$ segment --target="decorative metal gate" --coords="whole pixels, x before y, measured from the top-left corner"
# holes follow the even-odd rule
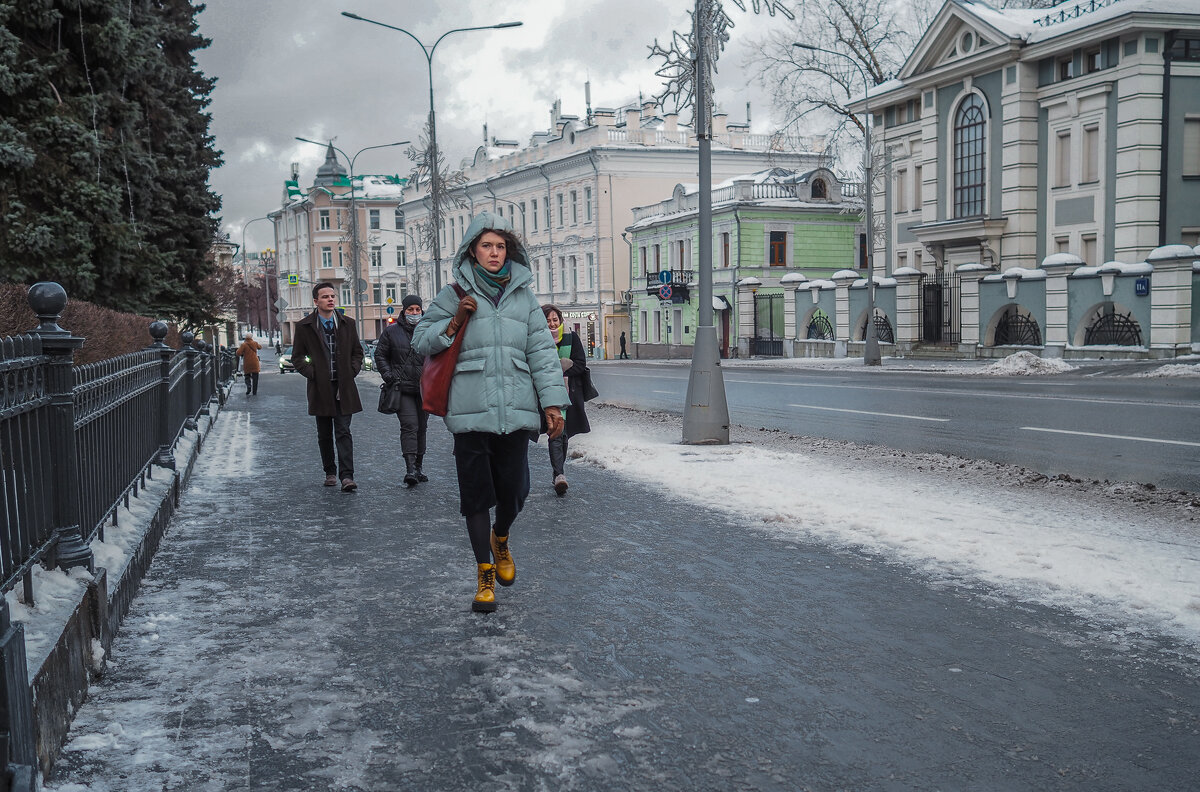
[[[750,341],[750,355],[755,356],[783,356],[783,294],[755,294],[754,299],[754,333]]]
[[[831,320],[822,310],[818,309],[813,313],[807,328],[806,338],[817,340],[835,340],[835,335]]]
[[[944,269],[940,269],[924,283],[922,290],[923,341],[934,343],[958,343],[961,339],[960,305],[961,291],[961,277],[958,273]]]
[[[1034,318],[1021,312],[1011,305],[998,320],[995,330],[993,342],[994,346],[1019,345],[1041,346],[1042,342],[1039,326]]]
[[[1113,303],[1106,303],[1098,309],[1097,314],[1085,332],[1084,345],[1108,345],[1139,346],[1143,344],[1139,324],[1130,314],[1117,314]]]
[[[878,308],[874,318],[876,338],[880,343],[895,343],[894,332],[893,328],[886,314],[878,311]]]

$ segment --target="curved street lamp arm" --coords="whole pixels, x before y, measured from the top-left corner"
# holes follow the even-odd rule
[[[344,11],[340,14],[351,19],[365,22],[401,32],[413,39],[422,49],[426,56],[427,60],[431,61],[432,57],[432,48],[428,48],[412,33],[402,28],[384,23],[349,12]]]

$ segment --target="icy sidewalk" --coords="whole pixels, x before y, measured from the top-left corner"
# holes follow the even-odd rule
[[[233,401],[210,434],[178,513],[109,658],[109,671],[80,711],[48,792],[159,792],[163,790],[754,789],[1185,789],[1199,773],[1200,687],[1190,630],[1174,630],[1196,589],[1191,561],[1163,596],[1134,580],[1119,598],[1095,596],[1074,574],[1069,595],[1055,590],[1047,563],[1069,567],[1078,552],[1094,567],[1109,553],[1149,565],[1160,517],[1179,533],[1171,555],[1195,557],[1186,508],[1166,501],[1154,507],[1155,522],[1121,499],[1022,484],[990,465],[971,471],[948,459],[854,459],[844,447],[797,452],[795,439],[776,433],[746,433],[730,448],[682,448],[671,420],[596,406],[591,436],[574,438],[567,497],[553,497],[544,443],[530,448],[533,493],[513,532],[519,582],[498,592],[500,610],[489,617],[469,612],[473,568],[457,505],[449,438],[438,421],[430,422],[429,484],[403,489],[394,418],[367,412],[354,418],[357,494],[321,487],[311,420],[303,414],[303,381],[270,377],[257,400]],[[1060,597],[1087,620],[1044,605]],[[1150,602],[1148,618],[1137,618],[1136,597]]]

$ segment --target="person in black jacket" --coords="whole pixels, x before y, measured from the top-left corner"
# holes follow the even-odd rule
[[[414,329],[423,316],[423,304],[419,295],[411,294],[402,299],[403,311],[400,321],[387,327],[376,345],[374,358],[377,370],[386,384],[400,383],[401,406],[398,416],[401,428],[401,450],[407,467],[403,481],[408,488],[429,480],[421,468],[425,453],[428,413],[423,410],[420,383],[425,357],[414,351],[411,343]]]
[[[558,437],[548,440],[554,487],[556,494],[561,497],[567,492],[568,485],[565,475],[565,467],[569,436],[591,432],[585,409],[583,377],[589,372],[582,343],[577,334],[567,330],[560,310],[555,305],[547,304],[542,306],[552,337],[556,345],[570,401],[565,416],[565,429]]]

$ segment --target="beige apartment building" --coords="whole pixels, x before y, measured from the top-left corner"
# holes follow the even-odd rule
[[[325,281],[332,282],[340,294],[339,307],[358,323],[360,336],[365,342],[377,339],[390,319],[400,316],[400,303],[407,290],[407,236],[399,207],[406,179],[395,175],[354,175],[353,183],[331,147],[311,186],[300,188],[298,165],[293,165],[291,178],[285,181],[281,207],[267,215],[274,222],[280,297],[287,305],[277,314],[284,344],[291,342],[293,325],[313,310],[312,285]]]

